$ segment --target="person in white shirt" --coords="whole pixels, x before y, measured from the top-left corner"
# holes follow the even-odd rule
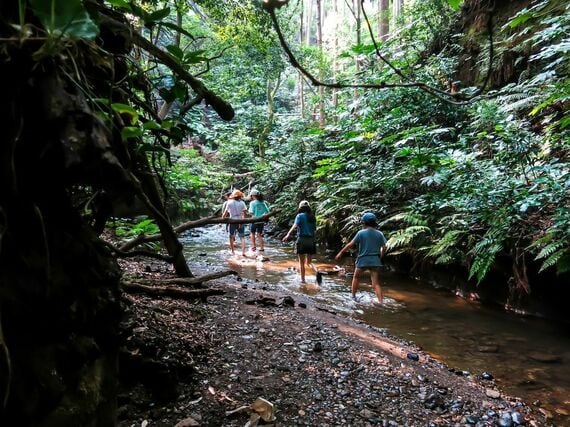
[[[244,194],[238,190],[234,190],[229,197],[228,201],[225,205],[222,213],[222,217],[228,217],[231,219],[243,219],[247,210],[247,206],[243,200]],[[242,253],[245,257],[245,228],[244,224],[229,224],[229,236],[230,250],[233,256],[235,253],[235,235],[238,234],[241,240]]]

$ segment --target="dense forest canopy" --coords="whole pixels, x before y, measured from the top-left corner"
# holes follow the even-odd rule
[[[285,225],[301,199],[310,199],[317,208],[320,240],[327,246],[337,246],[357,229],[359,215],[368,210],[378,214],[389,240],[389,255],[414,267],[458,266],[473,284],[482,282],[493,271],[507,272],[502,276],[514,294],[526,294],[541,284],[539,277],[567,277],[570,269],[570,177],[568,163],[570,132],[570,2],[555,0],[514,1],[458,0],[293,0],[243,1],[11,0],[0,4],[0,60],[4,71],[2,113],[6,123],[0,157],[0,246],[2,331],[2,396],[8,418],[25,411],[29,424],[49,416],[53,426],[61,419],[82,424],[82,415],[70,409],[88,400],[103,426],[111,405],[101,390],[112,389],[112,374],[101,374],[103,365],[112,371],[118,333],[115,329],[119,315],[117,256],[124,256],[139,241],[117,248],[100,238],[109,226],[121,237],[159,233],[169,260],[179,276],[191,276],[172,218],[197,218],[215,212],[228,188],[260,188],[272,204],[282,209],[274,222]],[[47,381],[44,375],[74,354],[90,366]],[[80,392],[74,396],[63,384],[73,384]],[[84,388],[94,377],[100,389]],[[82,338],[69,347],[69,336]],[[36,400],[26,404],[31,389]]]

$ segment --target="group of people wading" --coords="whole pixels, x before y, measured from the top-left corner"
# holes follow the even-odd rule
[[[379,304],[383,303],[383,295],[380,282],[379,271],[382,264],[381,260],[386,251],[386,238],[377,228],[377,219],[374,213],[368,212],[362,215],[361,219],[362,229],[357,232],[353,239],[344,246],[334,258],[338,261],[347,250],[357,246],[358,251],[352,283],[352,297],[355,298],[363,271],[369,271],[372,285]],[[306,273],[307,267],[315,271],[317,284],[321,284],[321,274],[312,263],[312,259],[316,252],[316,218],[307,199],[299,203],[297,213],[292,226],[282,240],[286,243],[296,231],[295,252],[298,256],[299,270],[302,285],[306,283]],[[269,207],[258,190],[252,189],[249,194],[250,203],[248,208],[244,201],[244,193],[235,189],[228,197],[222,208],[222,216],[234,219],[243,219],[248,214],[255,218],[269,213]],[[242,255],[246,256],[245,237],[245,224],[232,224],[228,226],[230,248],[231,254],[235,255],[235,240],[236,234],[240,237],[241,243]],[[253,222],[250,229],[252,245],[251,250],[255,252],[259,244],[259,251],[264,251],[264,241],[263,236],[264,222]]]

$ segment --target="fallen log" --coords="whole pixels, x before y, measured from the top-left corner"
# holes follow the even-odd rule
[[[147,286],[158,285],[172,285],[191,286],[200,285],[204,282],[217,279],[231,275],[237,275],[238,273],[233,270],[224,270],[197,277],[187,278],[181,278],[181,277],[161,279],[132,277],[126,276],[121,281],[122,284],[138,284]]]
[[[159,286],[150,286],[133,283],[122,283],[121,285],[123,292],[132,293],[143,294],[155,297],[162,296],[188,300],[199,299],[206,301],[207,296],[217,295],[221,295],[225,293],[223,290],[210,288],[206,289],[182,289],[173,287]]]
[[[242,224],[258,222],[263,222],[273,216],[280,212],[280,209],[276,209],[266,214],[256,218],[250,217],[251,218],[236,219],[224,218],[213,216],[203,218],[196,220],[186,222],[174,227],[174,231],[178,234],[184,231],[205,225],[226,223],[235,224]],[[142,234],[128,241],[120,246],[119,250],[125,252],[143,243],[162,240],[162,235],[158,234],[148,235]]]

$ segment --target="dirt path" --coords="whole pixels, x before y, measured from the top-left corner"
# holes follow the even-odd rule
[[[249,407],[259,396],[273,404],[274,425],[343,426],[382,425],[386,426],[501,425],[548,425],[541,414],[533,415],[530,408],[520,401],[501,394],[492,380],[483,380],[464,373],[453,372],[412,345],[391,337],[387,333],[321,309],[299,296],[292,297],[255,283],[246,283],[239,278],[231,277],[207,284],[227,291],[223,296],[209,297],[207,303],[191,303],[172,299],[153,300],[143,296],[127,296],[131,317],[129,328],[133,331],[128,338],[122,361],[123,383],[119,404],[120,426],[192,426],[244,426],[252,416],[251,426],[256,425],[258,416]],[[227,413],[239,408],[243,409],[232,414]]]

